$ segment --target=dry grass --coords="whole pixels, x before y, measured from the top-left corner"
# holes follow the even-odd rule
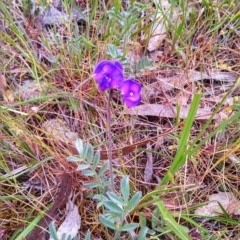
[[[106,20],[107,11],[114,3],[116,8],[122,9],[119,1],[104,6],[102,2],[94,1],[90,3],[82,1],[75,1],[82,11],[87,12],[91,10],[88,24],[83,20],[47,28],[38,28],[33,24],[32,19],[24,17],[21,4],[17,1],[12,5],[5,0],[9,17],[2,9],[0,27],[0,56],[1,60],[0,99],[0,239],[15,239],[33,220],[38,214],[50,208],[49,204],[55,201],[64,173],[70,174],[72,179],[71,191],[79,210],[82,220],[79,236],[84,237],[88,228],[92,233],[92,239],[110,239],[111,235],[98,220],[99,210],[96,210],[96,203],[89,198],[93,192],[83,187],[83,183],[90,182],[91,178],[83,177],[74,164],[66,161],[67,156],[73,155],[71,146],[73,141],[68,139],[69,143],[60,142],[58,132],[51,133],[42,126],[44,122],[53,119],[63,122],[66,132],[76,133],[85,142],[89,142],[98,150],[107,150],[106,94],[99,92],[91,76],[95,65],[99,60],[107,58],[107,44],[115,44],[121,48],[126,44],[126,51],[132,50],[132,41],[141,43],[141,56],[148,55],[154,62],[154,69],[143,71],[138,80],[143,84],[143,104],[160,104],[171,108],[176,113],[177,106],[189,107],[195,92],[202,92],[202,98],[198,108],[213,112],[221,101],[225,93],[235,84],[233,80],[217,79],[213,72],[228,73],[231,79],[236,78],[240,75],[240,44],[239,5],[238,1],[216,1],[203,4],[193,1],[189,3],[194,10],[188,16],[182,32],[176,38],[175,30],[168,21],[166,38],[155,52],[157,56],[147,51],[147,39],[142,40],[140,35],[149,33],[151,22],[148,16],[155,13],[154,3],[150,3],[145,11],[145,21],[150,22],[145,28],[139,24],[128,38],[122,35],[122,39],[118,39]],[[201,147],[188,158],[185,165],[176,172],[174,180],[163,188],[179,188],[159,195],[166,207],[181,224],[189,229],[193,239],[239,239],[239,216],[233,216],[209,219],[196,218],[193,214],[194,206],[207,201],[209,195],[222,191],[231,192],[238,198],[240,181],[239,160],[240,155],[239,126],[240,119],[230,123],[207,141],[203,140],[229,118],[239,112],[239,82],[230,93],[218,112],[215,119],[210,122],[208,127],[194,146],[204,141]],[[114,117],[112,125],[113,148],[121,148],[155,136],[167,130],[174,129],[172,132],[151,142],[151,149],[146,151],[146,146],[114,160],[114,166],[117,171],[116,188],[119,189],[120,176],[130,175],[132,191],[143,191],[143,196],[158,188],[159,182],[166,174],[177,152],[185,120],[180,118],[167,118],[160,114],[151,116],[151,111],[145,116],[127,115],[118,92],[114,92],[111,111]],[[150,223],[155,205],[150,203],[130,216],[131,220],[138,222],[140,212],[144,214],[151,229]],[[195,120],[188,139],[189,147],[201,131],[209,116],[204,120]],[[144,173],[148,151],[153,155],[153,176],[150,182],[145,182]],[[159,215],[159,221],[163,234],[157,239],[177,239],[162,223],[163,219]],[[190,77],[192,70],[209,76],[196,81]],[[64,209],[59,209],[56,221],[58,226],[64,219]],[[112,25],[120,32],[125,32],[112,20]],[[197,227],[203,232],[200,238],[196,232]],[[185,219],[195,219],[197,226]],[[167,80],[172,87],[166,88]],[[183,70],[182,79],[178,74]]]

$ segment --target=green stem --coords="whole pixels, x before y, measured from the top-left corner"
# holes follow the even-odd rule
[[[107,115],[108,131],[108,151],[109,165],[110,177],[112,189],[113,192],[115,192],[115,189],[113,177],[113,173],[112,158],[112,144],[111,127],[111,112],[110,107],[111,95],[112,91],[110,88],[107,104]]]

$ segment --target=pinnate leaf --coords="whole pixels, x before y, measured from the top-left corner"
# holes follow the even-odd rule
[[[121,192],[125,202],[128,202],[130,192],[129,187],[129,176],[125,176],[121,181],[120,188],[121,188]]]
[[[85,170],[89,168],[89,165],[87,164],[82,164],[77,167],[77,171]]]
[[[84,155],[83,154],[83,149],[84,149],[82,140],[79,138],[76,140],[75,146],[76,144],[76,148],[80,156]]]
[[[93,148],[91,144],[88,144],[87,158],[87,162],[90,164],[93,160]]]
[[[70,156],[66,158],[68,159],[66,160],[73,162],[80,162],[84,160],[80,158],[75,156]]]
[[[84,176],[90,176],[90,177],[95,175],[95,172],[91,170],[83,170],[82,173]]]
[[[130,231],[136,229],[138,226],[138,224],[134,223],[128,223],[130,224],[126,224],[120,228],[120,231]]]
[[[91,234],[88,228],[87,234],[85,236],[84,240],[91,240]]]
[[[139,233],[138,232],[138,236],[137,240],[145,240],[148,230],[148,228],[147,227],[143,227],[143,229],[142,227]]]
[[[129,202],[127,206],[127,207],[129,210],[134,208],[135,207],[136,207],[140,200],[142,196],[142,192],[140,191],[136,193],[135,193]]]
[[[105,217],[101,214],[99,218],[100,218],[100,220],[105,226],[110,228],[114,230],[117,230],[117,228],[115,224],[111,221]]]
[[[102,166],[100,169],[98,174],[100,178],[104,173],[105,173],[108,167],[108,161],[106,161]]]
[[[104,202],[104,206],[112,212],[119,214],[123,214],[123,212],[122,208],[121,208],[116,204],[113,202],[109,200],[105,201]]]
[[[114,202],[116,204],[118,204],[124,206],[125,204],[125,203],[119,196],[112,192],[107,192],[107,194],[110,200]]]
[[[93,169],[94,171],[97,167],[100,161],[100,152],[99,151],[97,152],[96,153],[93,160]]]
[[[83,185],[84,187],[92,189],[92,188],[96,188],[100,185],[98,183],[94,182],[90,183],[84,183]]]

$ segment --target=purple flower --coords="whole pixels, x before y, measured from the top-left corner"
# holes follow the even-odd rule
[[[124,81],[123,72],[123,68],[121,63],[117,61],[113,62],[115,61],[104,60],[104,61],[99,62],[95,69],[94,74],[94,76],[98,84],[99,89],[102,91],[107,90],[105,89],[111,88],[109,89],[120,87],[123,81]]]
[[[126,79],[122,84],[119,89],[120,90],[123,97],[123,101],[124,101],[127,107],[133,107],[139,104],[141,100],[141,84],[132,79]]]

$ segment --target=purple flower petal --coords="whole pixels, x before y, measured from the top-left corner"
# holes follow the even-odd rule
[[[133,99],[128,98],[124,98],[124,102],[126,106],[130,108],[133,107],[137,106],[141,101],[141,97],[140,94],[137,98]]]
[[[124,103],[128,106],[126,107],[133,107],[139,104],[141,100],[141,84],[132,79],[128,79],[124,81],[119,89],[120,89],[121,93],[122,94]]]
[[[115,62],[107,60],[106,60],[99,62],[94,71],[94,76],[98,84],[100,90],[103,91],[109,88],[111,88],[110,89],[119,87],[122,83],[124,79],[123,74],[123,68],[120,62],[116,61]]]
[[[121,63],[119,61],[115,61],[114,64],[120,71],[123,71],[123,67]]]

